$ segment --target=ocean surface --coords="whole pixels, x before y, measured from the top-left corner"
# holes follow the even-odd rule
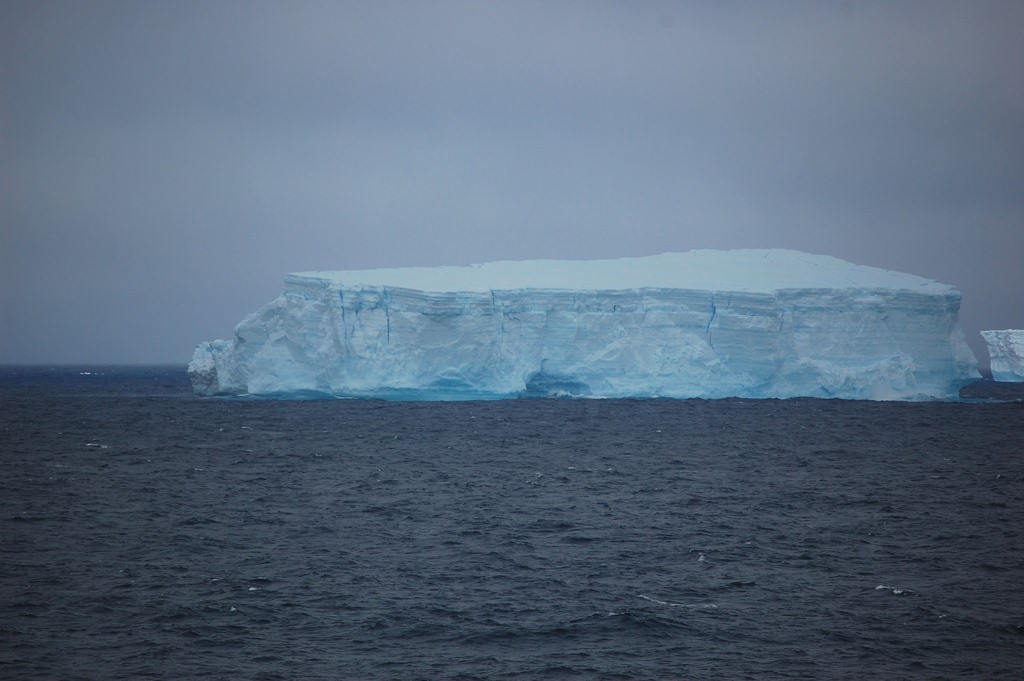
[[[884,403],[819,400],[535,400],[429,403],[352,400],[283,401],[194,397],[182,367],[1,368],[0,381],[0,679],[1024,679],[1024,402]]]

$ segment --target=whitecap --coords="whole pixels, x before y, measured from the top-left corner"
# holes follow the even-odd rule
[[[669,607],[679,607],[695,609],[717,609],[718,605],[710,603],[699,603],[689,604],[666,601],[653,598],[640,593],[639,597],[653,603]]]
[[[911,594],[915,593],[912,590],[895,587],[884,585],[879,585],[875,587],[875,590],[886,590],[891,591],[894,595]]]

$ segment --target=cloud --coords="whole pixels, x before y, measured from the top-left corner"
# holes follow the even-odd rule
[[[452,2],[371,2],[6,3],[0,10],[0,125],[5,313],[2,358],[182,358],[196,341],[229,333],[232,323],[277,293],[283,273],[294,270],[440,264],[527,257],[612,257],[700,247],[789,246],[942,279],[965,289],[965,317],[974,325],[1024,325],[1020,308],[1024,159],[1024,49],[1019,38],[1024,12],[1019,3],[896,3]],[[88,325],[82,318],[99,320],[88,354],[66,330]],[[159,285],[119,282],[118,272]],[[172,322],[163,310],[187,311]]]

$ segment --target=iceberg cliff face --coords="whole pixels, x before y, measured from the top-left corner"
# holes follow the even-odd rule
[[[782,250],[702,251],[618,260],[497,262],[477,266],[299,273],[287,276],[284,295],[242,320],[232,340],[199,344],[188,369],[199,394],[322,395],[426,399],[466,399],[526,396],[645,397],[835,397],[859,399],[922,399],[955,397],[960,387],[980,376],[958,322],[960,295],[956,288],[910,275],[854,265],[834,258]]]
[[[990,354],[991,368],[994,380],[1004,382],[1019,382],[1024,381],[1024,330],[1014,330],[993,330],[981,331]]]

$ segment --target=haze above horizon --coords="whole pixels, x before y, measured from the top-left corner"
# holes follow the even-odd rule
[[[287,272],[455,265],[504,260],[616,258],[696,249],[789,248],[933,279],[962,290],[962,325],[982,366],[988,364],[980,329],[1024,328],[1024,49],[1024,4],[1016,2],[594,2],[346,1],[329,3],[209,2],[140,3],[118,0],[102,3],[8,1],[0,6],[0,364],[185,363],[198,342],[229,336],[242,317],[279,295]]]

